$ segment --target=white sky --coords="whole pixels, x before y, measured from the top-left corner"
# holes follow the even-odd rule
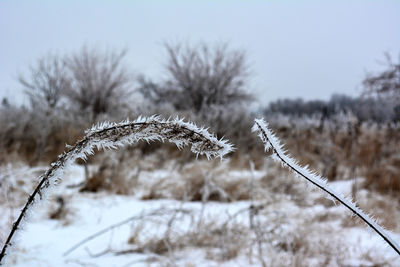
[[[77,50],[84,45],[112,48],[129,48],[127,62],[134,71],[147,74],[156,79],[162,74],[162,67],[165,57],[162,45],[164,41],[188,42],[205,41],[210,43],[229,42],[232,47],[246,50],[253,73],[250,89],[257,93],[260,104],[286,97],[302,97],[308,99],[328,99],[332,93],[344,93],[357,96],[366,70],[378,70],[382,68],[378,61],[383,59],[383,52],[388,51],[397,61],[400,51],[400,1],[341,1],[155,1],[1,1],[0,3],[0,98],[5,96],[15,103],[27,102],[16,79],[17,74],[26,71],[28,66],[47,52],[66,53]]]

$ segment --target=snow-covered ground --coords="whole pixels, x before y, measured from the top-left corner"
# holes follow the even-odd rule
[[[314,191],[271,163],[256,171],[245,169],[234,170],[226,161],[217,171],[204,174],[205,180],[201,189],[203,200],[189,201],[173,198],[177,188],[184,191],[185,169],[172,169],[167,167],[157,170],[141,171],[133,195],[118,195],[107,192],[79,193],[77,188],[70,186],[80,183],[84,178],[83,166],[75,165],[67,171],[63,180],[41,204],[37,205],[19,235],[15,246],[6,259],[6,266],[201,266],[400,266],[400,258],[374,233],[352,218],[345,209],[324,198],[321,192]],[[23,176],[35,177],[43,168],[11,165],[2,169],[2,182],[0,203],[1,225],[0,242],[4,241],[12,217],[16,216],[28,192],[32,189],[32,184],[21,184]],[[346,194],[351,194],[352,181],[339,181],[332,184],[336,190]],[[361,202],[366,203],[371,193],[361,189],[358,193]],[[149,197],[149,190],[154,189],[164,191],[159,198]],[[62,213],[54,219],[49,218],[59,209],[60,198],[64,204]],[[71,250],[79,242],[90,236],[94,237]],[[389,198],[380,195],[380,201],[391,202]],[[394,212],[388,217],[400,218],[398,213]],[[209,167],[214,163],[198,162]],[[243,195],[242,191],[250,191],[250,195]],[[395,240],[400,240],[398,233]]]

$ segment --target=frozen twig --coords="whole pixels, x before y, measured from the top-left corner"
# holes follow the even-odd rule
[[[132,216],[117,223],[111,225],[85,238],[74,245],[63,254],[63,256],[67,256],[68,255],[75,250],[80,247],[84,244],[110,231],[123,225],[131,222],[137,220],[141,220],[149,217],[156,216],[162,216],[171,212],[179,212],[186,213],[190,212],[188,210],[180,209],[172,209],[174,210],[162,208],[150,212],[146,214],[144,214]]]
[[[392,247],[400,256],[400,247],[390,236],[388,232],[379,225],[374,220],[358,207],[356,205],[352,200],[335,191],[329,187],[325,179],[318,175],[314,172],[309,170],[308,168],[302,167],[284,151],[279,139],[275,136],[269,128],[267,123],[262,119],[256,119],[252,131],[257,132],[265,146],[265,150],[272,150],[272,155],[273,159],[279,162],[284,166],[293,171],[296,175],[304,178],[309,182],[328,194],[329,196],[338,201],[350,210],[354,214],[360,218],[379,235],[385,240],[390,247]]]
[[[58,158],[44,174],[39,177],[39,183],[29,197],[18,218],[14,223],[1,251],[0,256],[0,265],[2,264],[7,250],[12,244],[12,240],[14,235],[18,230],[22,221],[26,218],[27,213],[40,196],[41,199],[46,190],[52,185],[56,184],[61,178],[65,169],[73,163],[78,158],[85,159],[90,155],[94,153],[94,148],[101,149],[108,149],[116,148],[131,144],[141,140],[149,142],[155,140],[163,141],[167,140],[175,144],[179,149],[190,144],[192,153],[204,155],[208,158],[215,157],[222,157],[233,150],[233,146],[225,140],[219,140],[205,129],[199,128],[193,123],[184,122],[183,119],[164,120],[157,116],[153,116],[148,118],[140,117],[134,121],[124,121],[120,123],[103,123],[93,127],[87,131],[85,137],[73,146],[68,146],[68,150],[59,156]]]

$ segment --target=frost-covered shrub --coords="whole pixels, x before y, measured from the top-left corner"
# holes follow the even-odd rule
[[[66,143],[72,142],[82,136],[82,132],[88,124],[72,117],[68,113],[64,115],[56,114],[47,114],[41,111],[32,111],[23,107],[11,107],[0,107],[0,135],[0,164],[10,161],[11,163],[14,159],[27,161],[30,165],[35,165],[41,162],[48,162],[58,155],[63,152]],[[14,158],[9,158],[11,154]]]

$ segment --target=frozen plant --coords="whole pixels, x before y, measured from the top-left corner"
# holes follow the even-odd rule
[[[361,219],[379,235],[383,238],[386,243],[390,246],[400,255],[400,246],[391,238],[389,233],[379,225],[374,220],[358,207],[356,205],[352,200],[335,191],[329,187],[326,180],[312,171],[305,167],[301,167],[298,162],[293,159],[284,151],[279,139],[278,139],[268,127],[268,124],[262,119],[256,119],[252,131],[257,132],[265,146],[265,150],[272,150],[272,158],[280,163],[294,172],[296,176],[302,177],[329,195],[333,199],[341,203],[355,215]]]
[[[163,141],[167,140],[175,144],[179,148],[189,145],[191,146],[191,151],[196,154],[205,155],[208,159],[212,157],[222,157],[233,150],[232,145],[225,140],[219,140],[212,134],[203,128],[198,128],[195,124],[186,122],[178,118],[171,120],[162,119],[157,116],[153,116],[148,118],[141,117],[131,122],[127,120],[119,123],[102,123],[97,125],[86,131],[85,137],[79,141],[73,146],[67,146],[68,150],[59,156],[57,161],[53,162],[48,170],[40,176],[38,185],[30,195],[18,218],[14,223],[0,254],[0,265],[2,264],[8,247],[12,245],[13,236],[17,232],[22,221],[26,218],[28,211],[30,211],[34,203],[40,199],[50,186],[56,184],[62,177],[64,170],[73,163],[76,159],[80,158],[85,160],[87,156],[94,153],[94,148],[101,149],[113,149],[134,143],[141,140],[149,142],[155,140]]]

